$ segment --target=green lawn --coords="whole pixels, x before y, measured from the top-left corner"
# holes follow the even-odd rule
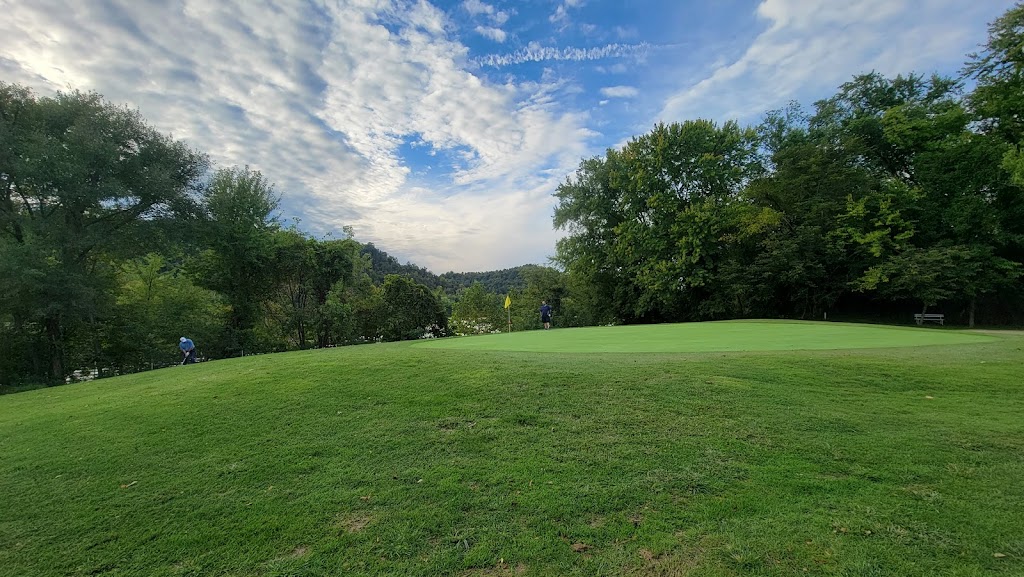
[[[694,352],[804,350],[897,347],[985,342],[991,337],[959,331],[944,331],[935,329],[824,322],[729,321],[719,322],[580,328],[551,330],[542,332],[528,331],[459,339],[447,339],[418,343],[413,346],[480,350],[535,352]]]
[[[444,343],[396,343],[233,359],[0,397],[0,575],[297,575],[622,575],[645,576],[820,575],[1023,575],[1024,559],[1024,338],[1018,335],[981,336],[949,330],[873,329],[873,336],[857,336],[855,325],[838,325],[862,346],[894,346],[915,338],[931,346],[833,350],[664,353],[518,352],[441,348]],[[535,339],[545,351],[564,350],[576,335],[608,335],[604,346],[623,347],[665,327],[633,327],[515,334],[518,349]],[[792,336],[760,341],[763,347],[809,348],[838,338],[826,324],[757,323]],[[749,323],[713,323],[693,328],[721,344],[748,338]],[[451,340],[454,345],[502,341],[500,336]],[[937,337],[971,341],[934,344]]]

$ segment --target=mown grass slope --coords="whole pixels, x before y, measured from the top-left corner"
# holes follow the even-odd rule
[[[234,359],[0,397],[0,575],[794,575],[1018,575],[1024,573],[1024,338],[1009,336],[974,344],[883,349],[741,353],[533,353],[434,349],[398,343]]]
[[[416,343],[416,347],[477,350],[532,352],[591,352],[682,353],[738,351],[827,350],[862,348],[884,348],[977,343],[991,341],[991,337],[973,331],[939,330],[928,328],[826,322],[745,320],[712,322],[574,328],[543,331],[523,331],[492,335],[487,338],[464,338],[429,340]]]

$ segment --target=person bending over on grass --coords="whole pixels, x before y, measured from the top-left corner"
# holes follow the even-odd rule
[[[183,360],[181,364],[194,364],[196,361],[196,355],[195,346],[192,340],[182,336],[180,339],[179,346],[183,353]]]
[[[550,329],[552,307],[548,305],[546,301],[542,301],[542,305],[540,308],[541,321],[545,330]]]

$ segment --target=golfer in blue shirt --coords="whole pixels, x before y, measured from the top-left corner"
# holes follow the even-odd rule
[[[182,365],[189,364],[194,364],[196,361],[196,355],[195,346],[192,340],[182,336],[180,339],[179,346],[183,353],[183,358]]]

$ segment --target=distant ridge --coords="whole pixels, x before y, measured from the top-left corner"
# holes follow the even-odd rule
[[[449,272],[437,275],[410,262],[403,264],[386,252],[378,248],[372,243],[365,243],[360,253],[369,256],[372,267],[369,274],[375,284],[383,284],[384,277],[389,274],[395,274],[405,276],[433,289],[440,287],[448,294],[456,294],[461,288],[466,288],[479,281],[489,293],[505,294],[514,289],[522,289],[526,287],[525,271],[542,268],[538,265],[528,264],[512,268],[481,272],[467,272],[463,273]]]

